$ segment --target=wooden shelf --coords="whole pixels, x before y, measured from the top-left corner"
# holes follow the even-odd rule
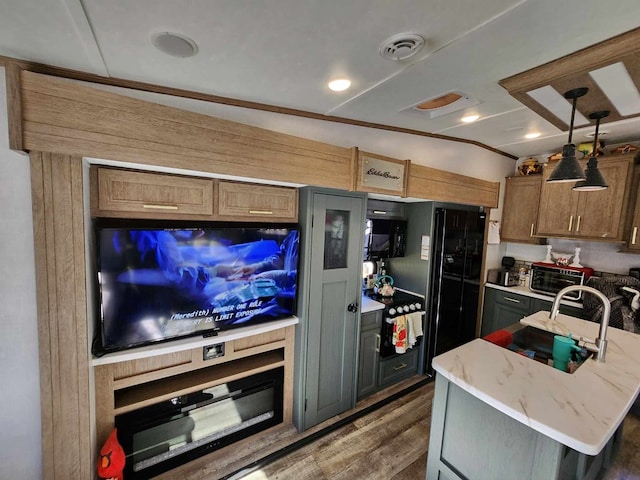
[[[285,356],[284,349],[279,349],[225,363],[192,371],[171,377],[153,381],[114,391],[115,407],[114,414],[121,414],[179,396],[272,369],[285,365]]]

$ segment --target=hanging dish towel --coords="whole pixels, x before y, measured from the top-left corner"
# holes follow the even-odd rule
[[[408,334],[407,335],[409,348],[413,347],[417,341],[417,338],[423,335],[422,324],[422,312],[413,312],[407,315],[406,316],[407,324],[407,328]]]
[[[498,221],[491,220],[489,224],[487,243],[490,244],[500,244],[500,235],[499,233],[500,229],[500,225]]]
[[[407,328],[406,317],[403,315],[394,318],[394,324],[392,342],[395,347],[396,353],[401,354],[406,352],[407,346]]]

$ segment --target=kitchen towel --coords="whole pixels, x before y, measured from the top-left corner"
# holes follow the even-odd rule
[[[407,336],[408,340],[407,340],[409,348],[413,347],[417,341],[417,337],[421,336],[423,335],[422,324],[422,312],[413,312],[406,315],[407,323]]]
[[[394,324],[392,342],[395,347],[396,353],[401,354],[406,353],[407,345],[407,327],[406,316],[402,315],[394,318]]]

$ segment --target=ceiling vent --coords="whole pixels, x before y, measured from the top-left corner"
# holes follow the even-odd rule
[[[384,58],[396,61],[405,60],[417,54],[421,50],[425,43],[425,39],[421,36],[416,34],[406,33],[395,35],[383,42],[380,48],[380,53]]]

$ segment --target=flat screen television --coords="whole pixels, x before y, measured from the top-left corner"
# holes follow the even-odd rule
[[[222,225],[162,227],[96,225],[96,239],[98,258],[99,327],[93,346],[94,355],[195,335],[214,335],[217,331],[284,318],[295,314],[297,278],[299,231],[296,225],[237,225],[227,223]]]

